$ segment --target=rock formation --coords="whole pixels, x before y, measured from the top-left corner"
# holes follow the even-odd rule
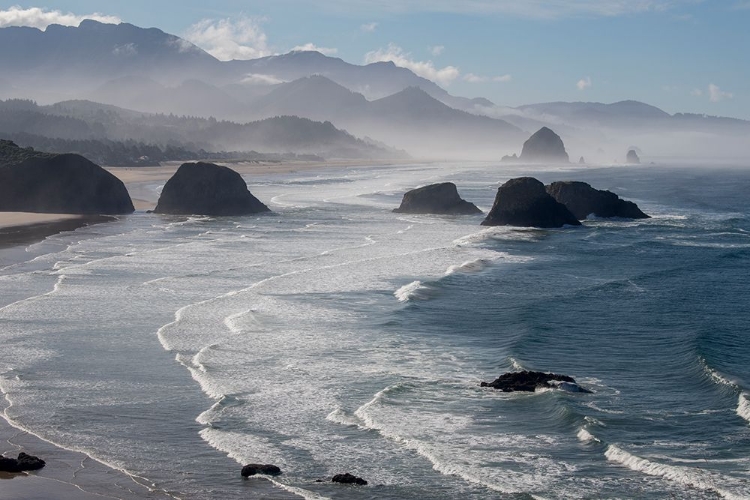
[[[243,467],[241,471],[241,477],[248,477],[253,476],[257,474],[276,476],[281,474],[281,469],[277,466],[269,464],[248,464]]]
[[[546,191],[558,202],[566,206],[574,216],[580,220],[585,219],[592,214],[597,217],[607,218],[616,217],[638,219],[649,218],[649,216],[642,212],[635,203],[621,199],[618,195],[609,191],[596,189],[584,182],[568,181],[566,182],[555,182],[546,187]]]
[[[367,485],[368,483],[367,481],[359,477],[353,475],[349,473],[343,474],[338,474],[332,477],[332,482],[340,483],[344,484]]]
[[[547,127],[543,127],[534,134],[524,143],[521,155],[519,159],[523,162],[529,162],[533,163],[546,162],[565,163],[569,162],[569,157],[565,149],[562,139],[553,131]]]
[[[626,158],[626,163],[635,164],[640,164],[640,159],[636,151],[632,149],[628,151]]]
[[[580,225],[579,220],[563,205],[550,196],[541,182],[536,179],[528,177],[523,177],[509,180],[499,188],[492,209],[481,225],[488,226],[494,226],[505,225],[527,227],[558,228],[567,225]]]
[[[455,184],[448,182],[446,183],[434,184],[411,190],[404,194],[401,206],[393,211],[397,213],[424,214],[457,215],[466,215],[482,213],[475,205],[462,199],[459,195]]]
[[[582,156],[581,156],[578,163],[582,165],[585,164],[586,164],[585,158]]]
[[[232,215],[244,215],[271,211],[266,206],[250,193],[245,182],[238,173],[228,168],[210,163],[184,163],[169,181],[165,184],[154,212],[164,214],[227,216]]]
[[[0,472],[5,472],[16,473],[20,472],[38,470],[42,468],[46,465],[45,461],[37,457],[29,455],[21,451],[16,459],[0,456]]]
[[[86,214],[109,215],[133,213],[134,209],[132,201],[123,183],[112,174],[81,156],[74,154],[61,154],[32,157],[18,163],[0,167],[0,211],[13,211],[47,213]]]
[[[571,392],[582,392],[589,393],[591,392],[579,386],[572,377],[551,373],[523,371],[519,372],[505,373],[492,382],[482,382],[480,387],[489,387],[506,392],[522,391],[527,392],[535,392],[537,388],[557,388]]]

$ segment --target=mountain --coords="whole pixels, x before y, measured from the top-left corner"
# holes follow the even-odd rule
[[[196,152],[203,150],[210,152],[224,151],[309,154],[330,158],[403,158],[405,154],[357,138],[346,132],[338,129],[329,122],[318,122],[294,116],[276,117],[243,124],[212,119],[144,113],[83,101],[71,101],[48,106],[38,106],[32,101],[0,101],[0,137],[32,136],[37,143],[43,138],[60,139],[71,141],[120,141],[128,145],[130,141]]]
[[[527,105],[516,108],[528,116],[543,120],[555,120],[574,125],[623,127],[628,126],[636,126],[644,122],[659,123],[669,120],[671,115],[656,107],[641,102],[629,100],[607,104],[592,102],[557,102]]]

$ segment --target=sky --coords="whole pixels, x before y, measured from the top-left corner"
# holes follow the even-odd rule
[[[0,26],[31,25],[42,29],[51,22],[76,26],[84,17],[110,22],[127,22],[143,27],[155,27],[187,39],[221,59],[248,59],[297,50],[316,50],[358,65],[388,59],[438,83],[454,95],[488,98],[497,104],[510,106],[551,101],[582,101],[613,102],[630,99],[646,102],[670,112],[690,112],[750,119],[750,0],[301,0],[270,0],[266,1],[212,0],[132,0],[121,2],[94,0],[47,0],[44,4],[0,1]]]

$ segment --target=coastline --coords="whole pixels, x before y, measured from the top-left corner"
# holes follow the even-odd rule
[[[44,214],[13,212],[2,212],[0,216],[0,249],[13,247],[44,240],[48,237],[62,232],[73,231],[81,227],[115,220],[115,217],[95,215],[51,214]]]

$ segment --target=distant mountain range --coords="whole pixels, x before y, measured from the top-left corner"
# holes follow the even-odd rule
[[[88,20],[77,27],[49,26],[46,31],[22,27],[0,28],[0,99],[30,98],[44,104],[75,99],[109,104],[144,113],[164,113],[245,123],[284,115],[331,123],[311,126],[310,133],[317,137],[312,128],[344,131],[363,138],[364,145],[381,147],[384,143],[419,156],[497,158],[506,153],[518,152],[525,138],[543,126],[553,127],[563,138],[574,156],[583,155],[603,160],[624,156],[623,148],[639,144],[647,154],[696,154],[713,149],[728,155],[749,153],[750,121],[686,114],[671,115],[655,107],[632,100],[610,104],[557,102],[514,107],[499,106],[485,99],[469,99],[451,95],[436,84],[388,61],[360,66],[314,52],[294,52],[247,61],[220,61],[188,41],[155,28],[145,29],[129,24],[110,25]],[[289,144],[274,137],[248,133],[250,127],[234,134],[226,130],[211,139],[211,147],[251,147],[250,143],[240,144],[250,136],[254,137],[252,147],[279,148]],[[300,130],[302,121],[278,120],[274,123]],[[207,141],[208,134],[197,137],[173,139]]]

